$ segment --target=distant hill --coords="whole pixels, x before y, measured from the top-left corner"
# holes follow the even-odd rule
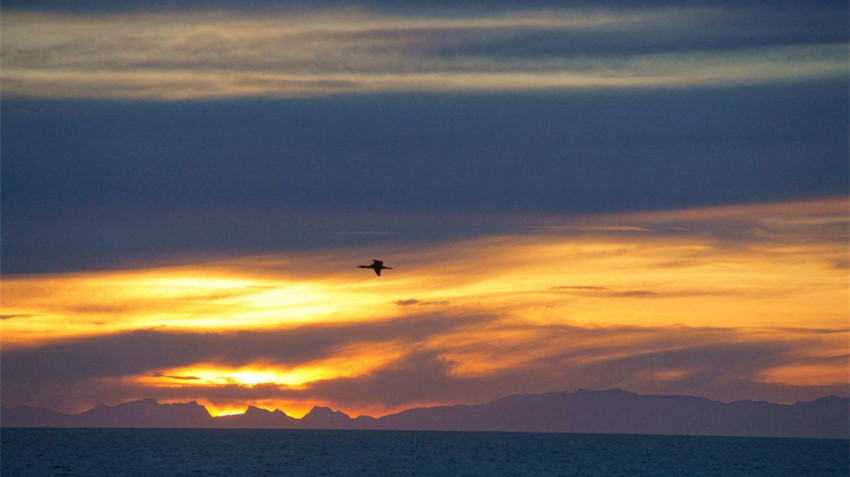
[[[70,416],[47,409],[27,406],[20,406],[15,408],[0,408],[0,427],[66,427],[73,426],[77,416]]]
[[[575,392],[555,392],[531,395],[516,395],[481,405],[469,406],[447,406],[413,409],[380,418],[381,429],[513,431],[592,433],[715,435],[738,436],[848,438],[850,399],[833,396],[806,403],[783,405],[765,402],[739,401],[728,404],[697,397],[640,395],[618,389],[602,391],[579,390]]]
[[[502,431],[643,434],[667,434],[829,438],[850,438],[850,399],[831,396],[812,401],[786,405],[757,401],[739,401],[727,404],[699,397],[640,395],[618,389],[601,391],[583,390],[511,396],[481,405],[463,405],[416,408],[378,418],[364,416],[354,419],[342,412],[316,406],[301,419],[296,419],[279,410],[270,411],[250,406],[244,414],[213,417],[199,403],[160,404],[151,399],[130,402],[116,406],[99,405],[79,415],[67,415],[48,410],[23,406],[0,409],[0,427],[111,427],[226,428],[325,429],[423,430]]]

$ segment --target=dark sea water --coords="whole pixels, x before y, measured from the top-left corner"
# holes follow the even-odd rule
[[[405,476],[824,476],[848,477],[850,442],[843,440],[783,439],[716,437],[504,433],[355,431],[148,429],[3,429],[0,433],[0,473],[1,477],[50,476]]]

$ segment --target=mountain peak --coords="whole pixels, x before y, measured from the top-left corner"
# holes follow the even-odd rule
[[[595,390],[589,389],[581,388],[576,390],[573,394],[582,395],[597,395],[620,396],[639,396],[638,394],[618,388],[613,388],[602,390]]]
[[[347,414],[339,410],[335,411],[328,407],[314,406],[303,418],[307,418],[308,416],[317,417],[336,416],[341,417],[350,418]]]
[[[156,399],[152,398],[145,398],[117,405],[116,407],[126,406],[133,407],[153,407],[161,405]]]
[[[81,425],[95,427],[203,427],[210,416],[206,408],[195,401],[186,403],[160,404],[156,399],[148,398],[128,402],[113,406],[101,404],[77,416],[81,422]]]
[[[271,416],[269,415],[288,417],[287,414],[279,409],[274,409],[273,411],[263,408],[258,407],[250,404],[244,413],[245,416]]]
[[[314,406],[301,420],[301,422],[311,427],[322,428],[335,428],[348,426],[352,421],[349,415],[339,410],[335,411],[327,407]]]

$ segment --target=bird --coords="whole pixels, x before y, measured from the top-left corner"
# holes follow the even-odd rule
[[[373,259],[373,263],[370,265],[360,265],[359,268],[373,269],[378,277],[381,275],[381,270],[386,269],[392,269],[392,267],[386,267],[383,265],[383,261],[379,260]]]

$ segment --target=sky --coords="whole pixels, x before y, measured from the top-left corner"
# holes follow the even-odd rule
[[[848,136],[848,4],[834,1],[577,1],[297,2],[65,2],[5,0],[0,25],[1,288],[0,397],[4,406],[29,405],[69,412],[150,397],[166,402],[199,401],[215,415],[241,412],[250,404],[302,416],[315,404],[373,417],[416,406],[483,402],[518,393],[619,387],[640,393],[697,395],[728,402],[744,398],[789,403],[835,394],[847,397],[850,381],[848,303]],[[375,258],[392,267],[380,276],[357,268]]]

